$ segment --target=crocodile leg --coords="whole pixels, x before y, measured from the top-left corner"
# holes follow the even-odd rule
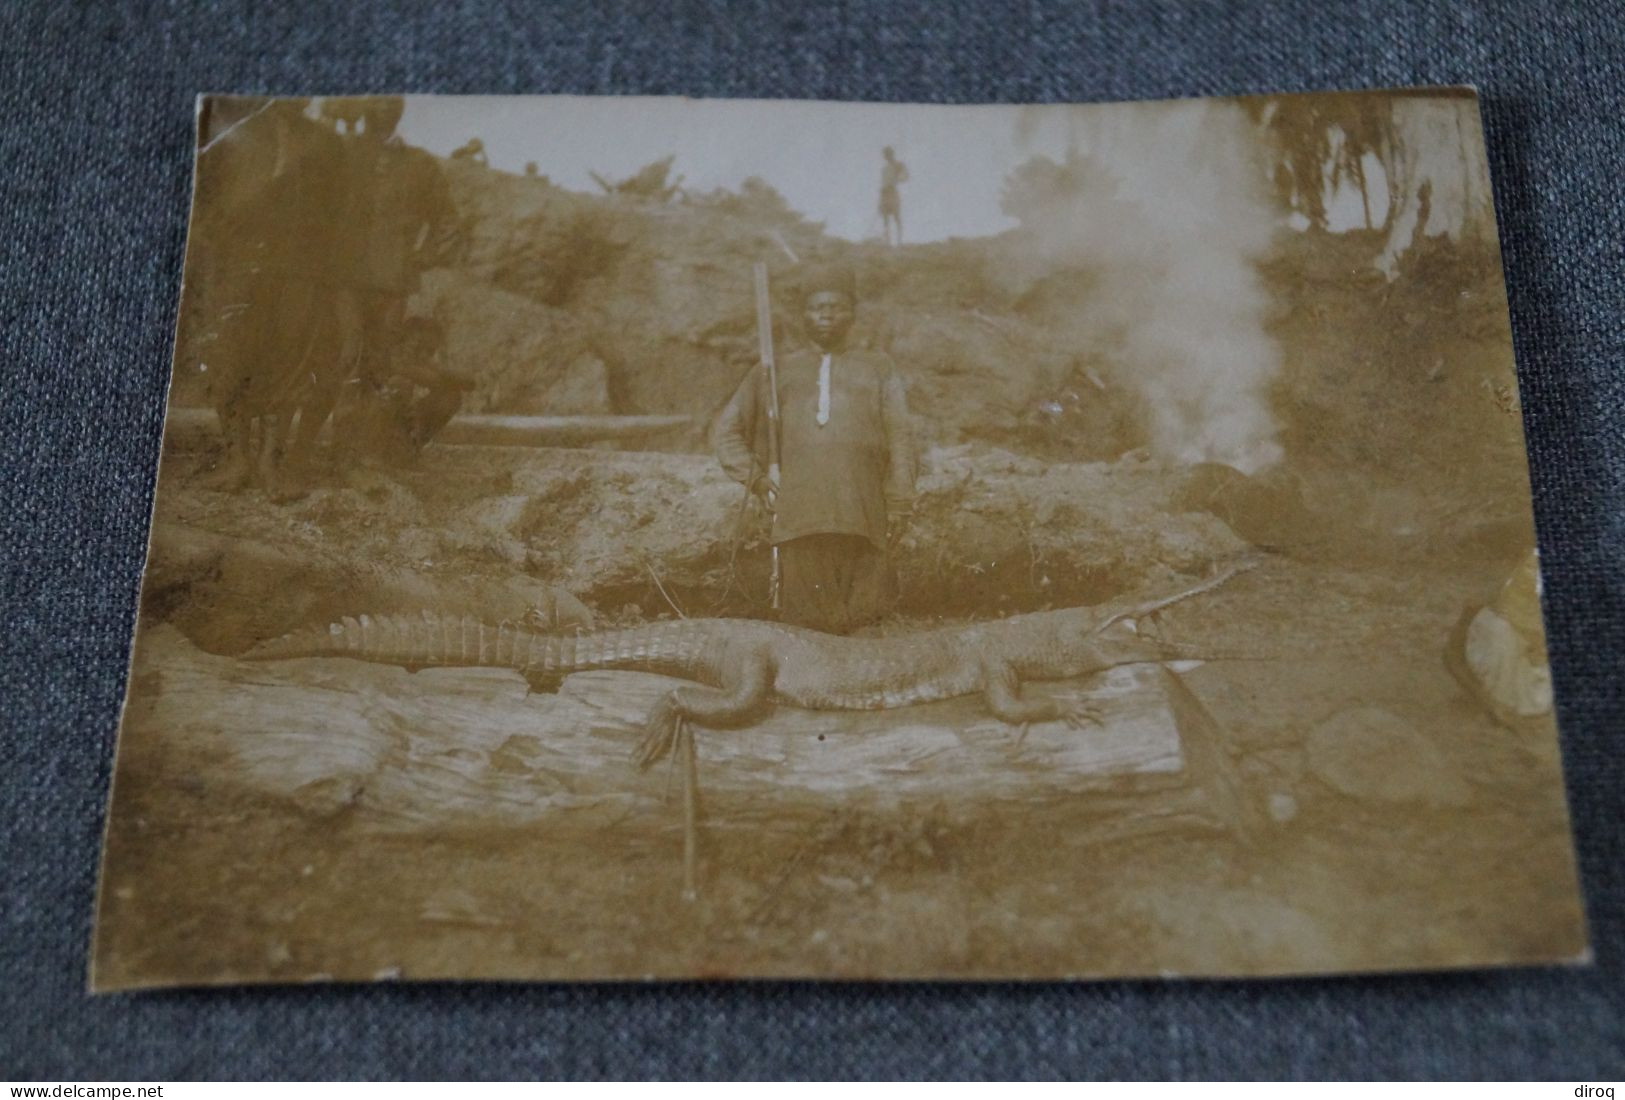
[[[723,662],[726,670],[721,689],[695,685],[685,685],[669,691],[651,712],[646,723],[644,736],[634,753],[634,761],[640,769],[646,769],[669,754],[676,743],[680,722],[684,720],[709,728],[727,728],[742,725],[759,714],[768,701],[773,678],[771,660],[765,651],[737,654]]]
[[[1003,721],[1020,727],[1022,739],[1026,735],[1029,725],[1034,722],[1063,720],[1077,729],[1088,723],[1099,723],[1099,710],[1087,703],[1068,705],[1049,698],[1023,696],[1019,678],[1014,668],[1006,662],[985,659],[982,664],[984,697],[991,712]]]

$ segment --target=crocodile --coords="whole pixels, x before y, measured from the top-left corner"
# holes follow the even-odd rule
[[[1002,619],[885,637],[844,637],[766,621],[718,618],[669,620],[626,629],[574,635],[546,634],[509,621],[492,626],[468,617],[361,615],[265,641],[245,652],[244,659],[265,660],[335,656],[409,667],[498,667],[515,669],[537,686],[553,689],[568,672],[603,669],[639,670],[692,681],[665,693],[650,713],[633,761],[644,769],[670,754],[684,721],[706,728],[737,728],[752,723],[776,703],[810,709],[879,710],[981,693],[992,715],[1023,730],[1031,723],[1059,720],[1079,727],[1099,719],[1092,705],[1023,694],[1023,682],[1071,679],[1120,665],[1189,657],[1177,646],[1139,631],[1136,621],[1214,589],[1254,566],[1245,562],[1178,591],[1147,599],[1121,599],[1100,605],[1021,614]]]

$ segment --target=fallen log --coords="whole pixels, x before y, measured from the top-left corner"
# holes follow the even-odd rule
[[[140,632],[124,743],[152,745],[211,789],[248,791],[286,801],[315,816],[347,810],[368,827],[391,832],[538,825],[559,813],[592,811],[617,819],[641,812],[673,817],[667,768],[639,773],[629,761],[649,708],[675,682],[665,677],[629,672],[584,672],[567,677],[558,695],[532,694],[519,674],[503,670],[459,669],[408,670],[339,659],[245,662],[204,653],[167,623]],[[1063,798],[1088,800],[1114,830],[1200,822],[1219,829],[1241,828],[1243,814],[1211,718],[1175,675],[1156,665],[1124,666],[1088,679],[1030,687],[1060,697],[1088,696],[1103,712],[1101,725],[1080,731],[1062,723],[1035,723],[1025,736],[991,716],[976,696],[881,712],[818,712],[782,708],[745,730],[695,730],[700,781],[708,806],[706,828],[752,827],[843,807],[879,809],[905,804],[986,805]]]
[[[434,436],[433,443],[464,446],[567,447],[596,442],[641,439],[690,428],[694,418],[680,415],[640,416],[599,415],[545,416],[462,414],[455,416]],[[217,413],[212,408],[181,406],[168,409],[164,437],[165,445],[180,450],[199,449],[219,442],[220,427]],[[332,424],[326,425],[320,438],[331,438]]]

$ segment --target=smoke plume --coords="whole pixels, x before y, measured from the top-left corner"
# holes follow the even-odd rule
[[[1222,462],[1249,474],[1270,466],[1282,456],[1266,390],[1280,368],[1281,352],[1263,325],[1270,299],[1256,268],[1280,223],[1259,164],[1260,139],[1241,109],[1220,103],[1178,102],[1077,109],[1068,121],[1071,151],[1064,164],[1037,157],[1013,174],[1004,193],[1004,208],[1032,232],[1034,246],[1049,269],[1072,268],[1096,272],[1095,289],[1078,304],[1080,328],[1109,337],[1116,380],[1135,387],[1147,406],[1149,442],[1158,457],[1178,463]]]

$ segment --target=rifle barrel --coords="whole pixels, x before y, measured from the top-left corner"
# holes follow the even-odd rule
[[[758,331],[762,362],[768,375],[768,481],[776,491],[780,483],[780,415],[772,327],[772,313],[766,264],[758,261],[753,268]],[[775,611],[781,609],[781,588],[782,578],[779,548],[775,543],[772,548],[772,568],[770,590],[770,604]]]
[[[776,486],[780,456],[779,425],[780,415],[772,325],[772,313],[766,264],[759,262],[754,265],[754,274],[757,321],[761,359],[768,376],[769,457],[770,475]]]

